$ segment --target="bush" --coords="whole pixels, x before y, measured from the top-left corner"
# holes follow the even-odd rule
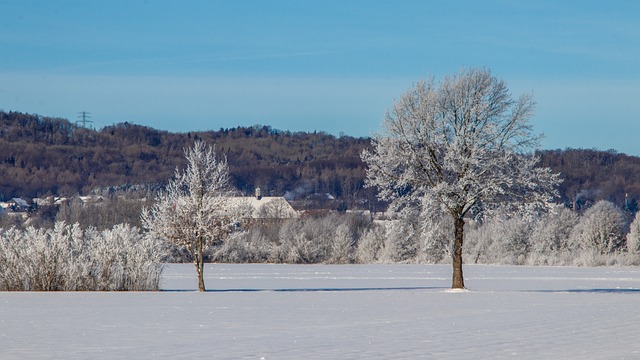
[[[404,218],[402,219],[394,220],[388,223],[386,229],[386,237],[382,247],[379,252],[379,261],[385,263],[393,263],[400,262],[405,263],[410,262],[414,262],[418,251],[418,243],[419,233],[416,227],[416,223],[412,221],[405,221],[408,219]]]
[[[442,263],[451,261],[451,242],[453,235],[453,225],[449,216],[436,211],[426,212],[407,206],[401,210],[389,213],[390,220],[373,222],[370,217],[359,214],[347,214],[327,213],[279,222],[256,224],[242,233],[237,233],[228,241],[214,249],[212,260],[223,262],[320,263]],[[487,218],[481,223],[467,219],[466,243],[464,257],[465,263],[517,265],[562,265],[585,266],[640,265],[640,214],[636,219],[627,238],[629,251],[625,253],[624,240],[625,218],[623,213],[610,203],[600,203],[589,209],[582,215],[563,207],[556,208],[553,212],[535,217],[505,216],[497,212],[493,218]]]
[[[381,249],[383,248],[385,240],[385,230],[383,226],[373,226],[365,232],[360,240],[359,240],[355,255],[358,263],[365,264],[374,263],[378,261]]]
[[[595,251],[601,254],[611,253],[621,249],[624,244],[625,236],[624,238],[625,218],[624,213],[612,203],[608,201],[601,200],[585,212],[571,234],[570,239],[574,248],[577,249]]]
[[[630,253],[636,255],[640,255],[640,212],[636,213],[636,214],[634,219],[630,225],[630,230],[626,238],[627,243],[627,248]]]
[[[332,213],[315,216],[306,216],[301,218],[253,224],[243,232],[236,233],[228,240],[212,249],[212,260],[219,262],[233,262],[237,263],[256,262],[285,263],[332,263],[339,264],[356,262],[356,251],[359,239],[372,227],[372,221],[364,215],[346,213],[340,214]]]
[[[530,238],[532,223],[520,218],[494,218],[477,227],[472,227],[466,232],[467,250],[465,257],[468,262],[490,264],[502,264],[521,265],[525,263],[531,247]]]
[[[163,245],[151,237],[142,235],[137,228],[126,225],[118,225],[109,230],[98,231],[94,229],[82,230],[78,224],[68,225],[58,221],[52,229],[37,229],[31,226],[24,230],[13,228],[6,230],[0,229],[0,291],[55,291],[158,290],[162,268],[161,261]]]

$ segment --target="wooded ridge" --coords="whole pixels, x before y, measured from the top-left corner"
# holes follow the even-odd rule
[[[234,186],[243,194],[252,194],[257,186],[265,196],[285,196],[302,208],[345,206],[349,208],[380,210],[385,206],[375,200],[375,189],[364,188],[365,165],[360,158],[361,151],[370,146],[370,138],[338,137],[322,132],[290,132],[259,125],[200,132],[172,133],[129,123],[121,123],[95,130],[80,127],[64,119],[13,112],[0,112],[0,200],[16,197],[31,198],[49,195],[66,195],[87,194],[98,188],[125,186],[131,184],[162,186],[185,161],[183,150],[199,138],[215,146],[216,152],[227,157]],[[539,150],[540,164],[561,173],[564,180],[560,187],[561,199],[567,206],[587,207],[599,199],[609,200],[633,212],[637,210],[636,199],[640,198],[640,158],[619,153],[613,150],[603,151],[588,149]]]

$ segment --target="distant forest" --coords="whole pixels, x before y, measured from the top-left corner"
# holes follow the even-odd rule
[[[128,123],[122,123],[95,130],[80,127],[64,119],[13,112],[0,112],[0,198],[22,197],[27,199],[52,195],[83,195],[110,188],[126,188],[132,185],[143,185],[149,188],[161,187],[173,174],[175,169],[184,165],[183,149],[190,146],[195,139],[202,139],[215,146],[217,153],[227,157],[234,186],[243,194],[252,194],[258,186],[264,195],[286,197],[300,208],[339,206],[343,208],[382,210],[385,206],[375,200],[375,189],[364,188],[365,168],[359,154],[370,145],[370,138],[338,137],[322,132],[295,132],[283,131],[260,125],[201,132],[173,133]],[[584,149],[539,150],[540,166],[547,166],[562,174],[561,201],[570,207],[586,208],[597,200],[606,199],[635,213],[640,195],[640,158],[615,152]]]

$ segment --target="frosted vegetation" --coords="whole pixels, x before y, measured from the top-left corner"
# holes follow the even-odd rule
[[[33,290],[37,291],[134,290],[158,290],[162,268],[161,258],[163,251],[163,244],[151,237],[143,235],[137,228],[126,225],[118,225],[109,230],[98,231],[94,229],[83,230],[77,225],[69,225],[59,222],[51,229],[29,227],[24,230],[13,228],[6,230],[0,229],[0,291],[18,291]]]
[[[451,264],[451,218],[446,214],[424,216],[416,209],[406,208],[398,212],[388,211],[386,220],[372,220],[370,216],[356,213],[331,213],[282,221],[258,223],[233,233],[226,240],[207,247],[204,258],[209,262],[246,263],[346,264],[399,263],[424,264]],[[176,246],[170,246],[138,228],[124,224],[105,230],[86,229],[60,222],[50,229],[30,227],[25,229],[13,228],[0,230],[0,290],[157,290],[164,262],[192,262],[191,254]],[[498,216],[479,222],[469,221],[465,239],[464,263],[469,264],[533,265],[602,266],[640,265],[640,214],[634,217],[606,201],[601,201],[580,214],[563,207],[556,208],[552,212],[531,218]]]
[[[211,260],[218,262],[251,263],[259,262],[280,263],[433,263],[450,263],[452,248],[452,221],[448,214],[435,214],[424,216],[416,209],[406,208],[400,211],[387,213],[389,220],[373,221],[367,216],[359,214],[334,214],[255,226],[244,232],[234,233],[224,244],[209,249]],[[640,264],[640,215],[634,218],[608,201],[600,201],[580,215],[564,207],[555,208],[551,212],[534,217],[497,215],[481,222],[469,221],[465,239],[464,262],[470,264],[603,266]]]

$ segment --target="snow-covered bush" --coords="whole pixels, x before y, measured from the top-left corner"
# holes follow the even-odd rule
[[[467,249],[465,256],[468,262],[490,264],[507,264],[520,265],[525,263],[531,247],[530,238],[532,223],[524,218],[506,218],[499,217],[484,221],[483,225],[471,227],[467,233],[465,239],[467,242]]]
[[[560,205],[551,212],[542,216],[535,224],[530,238],[531,248],[527,263],[531,265],[572,265],[575,257],[575,247],[570,241],[571,234],[579,219],[578,215],[573,211]]]
[[[58,221],[52,229],[37,229],[31,226],[24,230],[13,228],[6,230],[0,229],[0,290],[73,291],[134,290],[158,290],[162,268],[162,244],[153,238],[141,235],[139,229],[126,225],[119,225],[109,230],[98,231],[91,229],[83,231],[78,224],[68,225]]]
[[[232,236],[229,240],[214,248],[210,259],[217,262],[326,263],[438,263],[451,262],[452,232],[453,225],[450,217],[435,211],[422,211],[407,206],[399,210],[393,209],[385,215],[388,220],[372,221],[370,217],[361,215],[328,213],[271,223],[260,223]],[[636,221],[628,236],[629,252],[624,251],[623,233],[625,228],[625,215],[611,204],[604,202],[580,215],[569,209],[559,206],[548,213],[527,217],[496,211],[493,217],[485,217],[482,223],[466,218],[465,251],[463,255],[465,263],[500,264],[599,266],[620,265],[640,265],[640,220]],[[586,236],[589,234],[615,234],[607,240]],[[603,253],[601,248],[594,245],[607,242],[607,249],[617,250]]]
[[[408,217],[390,221],[386,227],[386,238],[379,253],[379,261],[385,263],[408,262],[414,262],[419,248],[418,240],[419,236],[419,225],[412,221],[413,217]]]
[[[624,244],[624,237],[625,217],[623,212],[611,202],[607,201],[601,200],[588,209],[581,217],[578,223],[573,230],[570,237],[571,244],[574,249],[591,250],[604,254],[613,252],[621,249]]]
[[[368,232],[372,225],[371,219],[361,214],[344,214],[328,213],[281,221],[268,221],[250,225],[244,231],[233,234],[229,239],[213,248],[211,260],[219,262],[260,262],[283,263],[352,263],[356,261],[356,250],[363,235]]]
[[[358,242],[356,253],[356,262],[363,264],[370,264],[378,261],[380,251],[384,245],[386,233],[384,226],[377,225],[368,229],[362,236]]]
[[[331,243],[330,254],[327,263],[342,264],[346,264],[354,262],[355,244],[355,239],[347,224],[340,224],[336,229],[334,237]]]
[[[267,262],[270,256],[271,248],[271,244],[267,238],[262,233],[255,231],[249,231],[234,233],[225,240],[220,247],[213,249],[211,257],[211,261],[216,262],[243,263],[262,263]]]
[[[637,212],[634,219],[631,223],[629,232],[626,238],[627,242],[627,246],[629,253],[636,255],[640,255],[640,212]]]
[[[579,219],[577,214],[573,211],[565,207],[558,207],[552,211],[542,216],[536,223],[531,236],[532,252],[537,253],[546,253],[571,250],[571,245],[569,241],[570,236]]]
[[[313,222],[307,219],[300,222],[290,221],[284,224],[279,233],[280,243],[276,252],[278,262],[291,263],[318,263],[325,259],[328,252],[327,240],[331,235],[326,233],[332,231],[323,227],[321,223]]]
[[[93,261],[96,273],[101,281],[99,288],[107,290],[157,290],[162,269],[161,261],[163,256],[163,243],[148,235],[143,235],[138,228],[125,224],[115,225],[112,229],[94,233],[90,229],[85,232],[85,236],[90,242],[90,257]]]

